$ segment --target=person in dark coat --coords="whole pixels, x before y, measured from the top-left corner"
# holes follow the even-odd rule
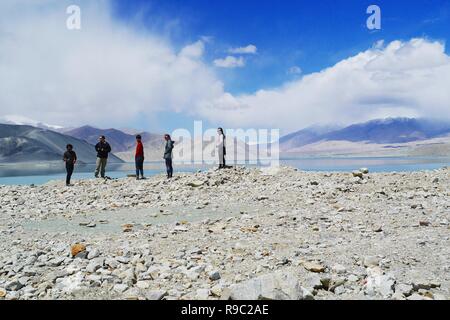
[[[105,171],[107,163],[108,155],[111,151],[111,147],[107,141],[106,143],[106,139],[104,135],[99,137],[99,142],[96,144],[95,149],[97,152],[97,158],[96,165],[95,176],[97,179],[100,172],[102,178],[105,178]]]
[[[139,174],[141,175],[141,179],[145,179],[143,170],[144,156],[144,149],[141,135],[137,135],[136,138],[136,150],[135,155],[136,175],[136,180],[139,180]]]
[[[66,186],[71,186],[70,181],[71,181],[71,177],[73,173],[75,164],[77,161],[77,156],[75,152],[74,150],[73,152],[73,146],[69,143],[66,147],[66,151],[63,156],[63,160],[65,163],[67,175],[66,176]]]
[[[173,155],[174,141],[172,141],[170,136],[169,134],[165,134],[164,138],[166,142],[165,146],[164,157],[166,166],[167,174],[167,178],[169,179],[173,177],[173,170],[172,161]]]

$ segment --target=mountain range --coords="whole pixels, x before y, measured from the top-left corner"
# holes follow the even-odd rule
[[[400,118],[389,118],[385,119],[380,119],[336,129],[332,127],[310,127],[290,134],[285,136],[280,139],[280,150],[283,152],[295,152],[302,151],[303,147],[315,144],[329,144],[332,142],[337,142],[360,143],[376,145],[405,144],[417,141],[424,141],[439,138],[444,138],[450,135],[450,122],[422,119]]]
[[[322,156],[350,155],[371,156],[420,156],[425,155],[450,156],[450,122],[421,119],[399,118],[389,118],[376,120],[344,127],[330,126],[314,126],[283,136],[280,140],[280,150],[282,154],[292,154]],[[134,161],[135,133],[139,132],[128,128],[125,132],[114,128],[102,129],[86,126],[68,129],[57,127],[58,132],[52,130],[47,126],[40,128],[28,125],[0,124],[0,163],[5,163],[60,160],[67,143],[73,144],[81,161],[87,163],[95,163],[96,155],[94,147],[100,135],[105,135],[112,148],[111,162]],[[161,160],[164,147],[163,135],[146,132],[141,132],[145,149],[145,159],[150,160]],[[244,154],[249,152],[249,146],[243,142],[237,141],[238,153]],[[182,142],[194,146],[201,142],[195,140]],[[211,149],[207,143],[202,143],[203,148]]]
[[[104,135],[111,146],[113,153],[125,161],[129,162],[134,160],[134,154],[136,142],[135,134],[126,133],[120,130],[111,128],[109,129],[101,129],[88,126],[83,126],[78,128],[72,129],[64,132],[64,134],[87,142],[92,145],[96,144],[100,135]],[[142,141],[145,147],[145,157],[148,159],[162,159],[161,149],[162,151],[165,143],[163,139],[163,135],[146,132],[142,132],[138,133],[142,136]]]
[[[36,162],[55,161],[62,161],[62,156],[66,149],[66,144],[72,144],[81,163],[95,163],[96,159],[96,153],[94,146],[85,141],[50,130],[24,125],[0,124],[0,163]],[[109,161],[113,163],[121,163],[123,161],[114,155],[110,155]]]

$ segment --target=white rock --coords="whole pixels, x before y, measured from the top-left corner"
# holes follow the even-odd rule
[[[116,284],[115,286],[114,284],[113,290],[117,292],[122,293],[124,292],[129,288],[128,285],[124,284]]]
[[[258,300],[262,299],[279,300],[301,300],[303,297],[303,291],[296,275],[290,272],[279,272],[265,275],[255,278],[246,281],[232,286],[230,287],[232,300]]]
[[[198,289],[196,293],[196,298],[199,300],[207,300],[210,294],[210,290],[208,289]]]

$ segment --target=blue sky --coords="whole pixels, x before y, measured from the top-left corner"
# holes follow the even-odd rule
[[[450,36],[450,0],[323,0],[319,1],[231,0],[108,0],[100,1],[78,0],[20,0],[0,1],[0,34],[8,36],[0,38],[0,80],[0,119],[7,115],[23,116],[56,125],[73,126],[88,124],[99,127],[132,127],[151,131],[168,132],[178,128],[192,129],[194,120],[203,120],[205,126],[232,128],[277,128],[286,133],[316,124],[348,124],[386,117],[450,117],[449,107],[450,57],[447,43]],[[367,7],[373,3],[381,8],[382,30],[371,31],[366,27]],[[82,29],[74,31],[66,28],[66,7],[73,4],[80,6]],[[229,50],[254,46],[249,53],[237,53]]]
[[[234,94],[248,93],[261,89],[280,85],[295,76],[286,73],[293,66],[299,66],[306,74],[319,71],[368,48],[375,42],[382,39],[388,42],[395,40],[406,40],[416,37],[425,37],[445,41],[450,38],[450,0],[389,0],[385,1],[347,0],[323,0],[317,1],[295,0],[280,1],[268,0],[191,0],[171,0],[149,1],[143,0],[125,1],[117,0],[114,4],[114,13],[120,19],[133,22],[139,12],[140,25],[170,37],[180,47],[195,41],[202,36],[211,36],[213,40],[207,51],[207,59],[212,60],[218,56],[224,55],[229,48],[253,44],[258,47],[258,55],[249,58],[245,68],[219,70],[227,90]],[[382,31],[369,31],[366,26],[367,17],[366,10],[370,4],[378,4],[382,11]]]
[[[287,71],[294,66],[301,68],[303,74],[317,72],[353,55],[370,48],[376,41],[406,40],[417,37],[421,37],[444,41],[450,38],[450,0],[414,1],[405,0],[385,1],[348,0],[344,1],[327,0],[315,1],[232,0],[220,1],[196,0],[192,1],[178,0],[150,1],[141,0],[129,1],[119,1],[114,2],[114,13],[118,19],[134,23],[140,28],[147,28],[167,37],[180,47],[194,41],[203,36],[213,37],[206,51],[206,59],[212,61],[219,56],[224,56],[229,48],[254,44],[258,49],[258,55],[248,57],[245,68],[219,69],[218,73],[225,85],[225,89],[232,94],[250,93],[262,89],[277,87],[300,76]],[[366,26],[367,15],[366,10],[370,4],[377,4],[382,10],[382,29],[375,31],[368,30]],[[184,125],[194,119],[181,114],[163,113],[158,117],[169,126],[175,127]]]

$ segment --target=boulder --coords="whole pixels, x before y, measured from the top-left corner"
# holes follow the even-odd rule
[[[368,278],[367,276],[366,280],[365,289],[367,294],[371,296],[377,295],[381,295],[384,299],[391,298],[394,293],[395,284],[396,282],[393,276],[388,274],[384,274],[381,269],[382,268],[376,267],[371,267],[367,269]]]
[[[272,273],[248,280],[230,287],[231,292],[230,297],[233,300],[303,300],[303,290],[296,275],[291,272],[284,272],[280,271],[278,272]]]

